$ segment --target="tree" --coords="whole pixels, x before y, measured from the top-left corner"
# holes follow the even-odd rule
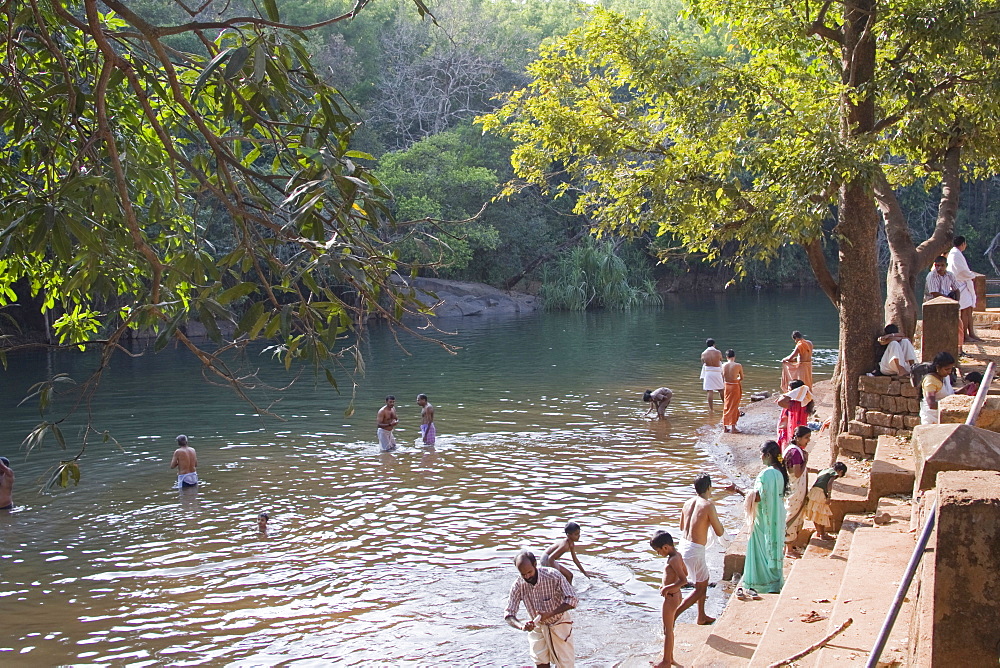
[[[577,210],[593,214],[600,230],[670,233],[690,249],[718,259],[725,244],[739,245],[731,260],[740,268],[747,259],[771,257],[784,243],[802,244],[819,283],[840,313],[840,363],[838,367],[835,432],[845,426],[857,401],[857,377],[873,366],[873,341],[883,320],[875,249],[880,203],[893,257],[888,315],[913,317],[912,285],[918,265],[948,241],[960,171],[979,176],[996,170],[996,50],[999,14],[994,3],[885,3],[874,0],[850,0],[838,5],[840,16],[829,13],[834,4],[787,0],[766,5],[703,0],[692,4],[693,14],[705,24],[728,32],[730,54],[726,57],[706,56],[695,42],[656,33],[647,24],[596,9],[590,22],[548,47],[529,68],[533,83],[508,95],[503,109],[482,119],[485,128],[507,134],[518,144],[511,159],[520,177],[546,184],[553,170],[570,175],[562,190],[580,189]],[[943,183],[942,211],[932,237],[915,249],[893,204],[893,188],[913,181],[919,174]],[[823,222],[833,215],[840,253],[836,276],[823,256]]]
[[[401,268],[379,235],[394,224],[386,203],[389,193],[358,160],[371,157],[348,149],[354,127],[349,104],[314,71],[304,40],[310,31],[354,17],[356,10],[309,25],[283,24],[276,0],[262,0],[260,12],[236,17],[204,16],[177,0],[188,20],[156,26],[122,0],[14,1],[0,4],[5,19],[0,57],[0,193],[0,303],[19,300],[14,286],[24,284],[44,299],[43,309],[60,315],[53,325],[61,347],[103,346],[102,366],[81,388],[83,395],[96,389],[102,369],[132,330],[156,331],[155,351],[175,341],[199,357],[207,374],[246,397],[246,379],[227,365],[226,354],[260,338],[277,339],[276,354],[288,368],[294,362],[310,363],[336,387],[333,371],[357,353],[343,338],[372,312],[396,322],[410,301],[389,279]],[[204,237],[205,209],[214,210],[229,229],[227,246],[214,248]],[[184,335],[184,322],[199,319],[215,345],[211,351]],[[30,451],[50,430],[64,446],[57,420],[46,420],[25,441]],[[43,408],[64,378],[45,380],[33,389]],[[78,457],[63,463],[53,479],[68,481],[93,432],[86,432]],[[193,38],[204,54],[179,51],[170,39],[181,35]],[[427,13],[421,0],[413,0],[421,14]]]

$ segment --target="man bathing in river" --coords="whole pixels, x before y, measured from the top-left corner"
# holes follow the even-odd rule
[[[688,571],[688,579],[694,582],[695,589],[676,610],[675,617],[697,602],[698,607],[697,624],[702,625],[709,625],[716,620],[706,615],[705,604],[710,574],[706,560],[706,546],[708,539],[708,529],[711,528],[717,536],[722,536],[724,531],[713,502],[708,497],[712,484],[710,476],[703,473],[694,480],[696,495],[687,501],[681,511],[680,526],[683,538],[678,547]]]
[[[420,427],[423,444],[433,446],[436,441],[436,430],[434,424],[434,407],[429,402],[426,394],[417,394],[416,402],[421,408],[421,423]]]
[[[710,411],[714,411],[713,394],[718,391],[720,399],[724,401],[724,390],[725,386],[722,369],[722,352],[715,348],[715,339],[706,339],[707,349],[700,355],[703,365],[700,376],[703,381],[703,388],[706,392]]]
[[[377,412],[377,436],[381,452],[387,452],[396,449],[396,442],[392,431],[398,423],[395,407],[395,398],[392,394],[385,397],[385,405]]]
[[[177,488],[181,488],[192,487],[198,485],[197,468],[197,456],[195,451],[188,443],[188,437],[185,435],[179,435],[176,439],[178,446],[174,453],[170,466],[171,469],[178,468]]]
[[[568,522],[564,530],[566,537],[553,544],[541,558],[541,565],[557,569],[567,580],[571,585],[573,580],[573,574],[565,567],[555,561],[568,551],[577,567],[584,576],[590,577],[580,563],[575,553],[575,543],[580,540],[581,528],[576,522]]]
[[[672,390],[665,387],[661,387],[654,390],[646,390],[643,395],[643,401],[650,404],[646,414],[647,417],[655,410],[657,416],[660,420],[665,418],[665,411],[672,399]]]
[[[12,495],[12,490],[15,477],[9,461],[6,457],[0,457],[0,510],[9,510],[13,508]]]
[[[574,640],[572,635],[573,623],[570,612],[579,602],[572,587],[558,570],[537,565],[533,553],[524,551],[515,556],[514,563],[521,576],[512,584],[504,619],[511,628],[528,632],[530,656],[538,668],[549,668],[554,664],[559,668],[573,668],[575,660]],[[522,623],[516,616],[519,606],[523,602],[530,618]]]

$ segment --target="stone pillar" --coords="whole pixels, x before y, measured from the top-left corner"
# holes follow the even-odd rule
[[[976,302],[973,309],[974,312],[986,312],[987,306],[986,293],[987,295],[986,275],[976,273],[974,280],[974,284],[976,297]]]
[[[923,557],[934,559],[934,573],[932,589],[933,601],[933,624],[930,666],[961,666],[965,668],[996,667],[1000,649],[1000,580],[997,576],[997,566],[1000,562],[1000,471],[952,471],[940,473],[937,478],[938,502],[935,550]]]
[[[923,317],[920,346],[921,361],[930,362],[938,352],[945,351],[950,352],[957,360],[959,356],[958,351],[959,305],[957,301],[942,296],[933,299],[923,304]]]

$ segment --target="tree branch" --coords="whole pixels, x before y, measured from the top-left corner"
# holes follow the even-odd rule
[[[955,221],[959,204],[961,187],[960,170],[961,140],[956,137],[946,151],[941,171],[942,187],[935,227],[931,235],[917,247],[915,251],[917,266],[921,268],[930,265],[937,256],[946,249],[953,237]]]
[[[834,305],[839,308],[840,298],[840,291],[839,284],[830,271],[828,263],[824,254],[821,239],[817,238],[803,244],[811,267],[822,289]]]

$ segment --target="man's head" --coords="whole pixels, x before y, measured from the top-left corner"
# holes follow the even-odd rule
[[[417,405],[422,407],[427,405],[428,399],[426,394],[421,393],[417,395],[416,399]]]
[[[269,520],[269,516],[267,512],[260,512],[257,518],[258,524],[258,529],[261,531],[266,531],[267,527],[267,524]]]
[[[648,402],[652,401],[652,391],[647,389],[644,393],[643,396],[643,400],[644,402]]]
[[[728,360],[734,360],[736,356],[735,350],[731,349],[730,349],[726,351],[726,356]]]
[[[705,340],[706,347],[714,347],[716,344],[715,340],[711,338]]]
[[[564,529],[565,534],[573,541],[578,541],[580,537],[581,533],[581,528],[579,524],[575,522],[570,521],[566,525]]]
[[[712,488],[712,484],[710,475],[703,473],[696,477],[694,484],[695,491],[699,495],[704,495]]]
[[[188,437],[184,434],[176,436],[176,441],[179,447],[188,447]]]
[[[386,406],[392,408],[394,405],[395,401],[395,397],[392,395],[387,395],[385,398],[385,402]]]
[[[796,330],[792,332],[791,336],[795,341],[799,340],[803,338],[803,336],[801,332],[797,330]]]
[[[801,386],[805,385],[804,381],[800,379],[793,379],[789,384],[789,389],[796,389]]]
[[[934,271],[940,275],[945,275],[947,271],[947,258],[944,256],[938,256],[934,261],[933,265],[934,267]]]
[[[955,236],[953,242],[954,247],[961,251],[964,251],[966,247],[966,240],[964,236]]]
[[[893,324],[887,324],[884,329],[884,334],[887,335],[895,334],[899,333],[899,329],[897,325]]]
[[[10,468],[10,464],[9,460],[5,457],[0,456],[0,463],[9,468]]]
[[[520,573],[522,578],[527,582],[533,585],[537,583],[538,576],[535,557],[531,551],[523,551],[514,557],[514,564]]]
[[[668,556],[673,553],[673,540],[671,536],[668,532],[660,530],[655,533],[649,544],[660,556]]]

